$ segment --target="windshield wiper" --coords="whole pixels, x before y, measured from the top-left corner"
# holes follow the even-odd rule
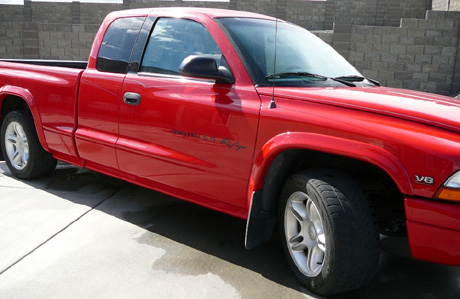
[[[350,87],[356,87],[356,86],[353,82],[346,80],[345,80],[340,77],[336,77],[338,78],[328,78],[335,81],[341,83]]]
[[[282,72],[280,73],[272,74],[265,77],[267,79],[274,79],[284,77],[294,76],[305,77],[317,78],[321,80],[321,81],[332,80],[340,83],[347,86],[351,87],[355,87],[357,86],[353,83],[349,81],[341,79],[341,77],[336,78],[328,77],[321,75],[311,73],[307,72]]]
[[[272,79],[291,76],[296,76],[309,77],[316,78],[324,80],[324,81],[328,79],[327,77],[320,75],[307,72],[282,72],[280,73],[272,74],[265,77],[267,79]]]
[[[354,75],[349,75],[347,76],[343,76],[335,77],[335,79],[346,80],[346,81],[359,82],[363,81],[365,78],[365,77]]]
[[[352,82],[361,82],[365,80],[369,81],[370,82],[376,86],[380,86],[380,84],[378,81],[368,78],[361,76],[353,75],[350,75],[346,76],[340,76],[335,78],[335,79]]]

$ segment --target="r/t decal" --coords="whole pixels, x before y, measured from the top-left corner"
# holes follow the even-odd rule
[[[246,149],[246,147],[239,145],[240,141],[232,141],[228,139],[224,138],[223,138],[220,143],[226,145],[230,151],[233,147],[235,150],[235,151],[239,151],[241,149]]]

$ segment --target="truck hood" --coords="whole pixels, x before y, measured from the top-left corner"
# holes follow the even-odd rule
[[[336,88],[283,88],[275,87],[275,98],[283,98],[313,102],[336,106],[386,115],[439,127],[453,131],[460,132],[460,99],[422,92],[392,88],[376,87]],[[257,88],[261,94],[272,95],[272,88]]]

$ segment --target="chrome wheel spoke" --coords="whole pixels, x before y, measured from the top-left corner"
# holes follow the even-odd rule
[[[308,261],[309,269],[312,273],[322,266],[323,261],[324,257],[324,252],[319,249],[318,246],[315,246],[315,247],[310,250],[309,249],[308,257]]]
[[[12,144],[16,144],[17,140],[17,135],[15,134],[8,134],[6,137],[6,141]]]
[[[13,162],[17,165],[23,164],[22,163],[23,159],[23,155],[18,152],[15,152],[12,158],[12,162]]]
[[[302,234],[300,232],[299,234],[292,237],[289,241],[291,248],[294,251],[303,251],[307,249],[308,248],[306,244],[302,241],[304,241],[304,238]]]
[[[306,267],[309,273],[310,272],[311,272],[312,267],[311,266],[312,254],[312,250],[309,250],[306,258]]]
[[[24,131],[21,125],[17,124],[15,126],[15,131],[18,136],[23,140],[26,140],[27,139]]]
[[[321,227],[322,227],[322,223],[321,218],[319,214],[319,212],[316,207],[312,200],[308,200],[306,207],[308,212],[309,218],[312,221],[316,228]]]
[[[292,204],[290,207],[290,211],[295,218],[296,218],[299,223],[303,223],[305,219],[307,219],[308,216],[306,206],[301,202],[292,202]]]
[[[326,248],[326,238],[324,233],[323,233],[319,235],[318,236],[318,248],[323,252],[325,252]]]
[[[23,162],[25,165],[28,161],[29,155],[28,148],[24,151],[23,158]]]
[[[294,251],[304,251],[308,248],[306,244],[302,243],[298,243],[298,244],[291,246],[291,249]]]
[[[303,241],[303,236],[300,234],[294,236],[288,241],[291,243],[299,243]]]

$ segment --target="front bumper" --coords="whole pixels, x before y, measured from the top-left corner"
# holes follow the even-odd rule
[[[408,237],[412,255],[414,258],[442,264],[460,266],[460,205],[433,201],[423,200],[407,197],[405,200],[405,206],[407,222]]]

